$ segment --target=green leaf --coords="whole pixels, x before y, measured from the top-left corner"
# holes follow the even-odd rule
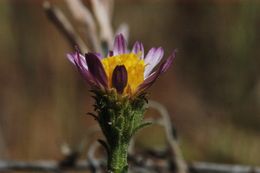
[[[140,125],[136,128],[134,130],[132,134],[132,136],[138,131],[143,128],[144,128],[153,124],[152,122],[146,122]]]

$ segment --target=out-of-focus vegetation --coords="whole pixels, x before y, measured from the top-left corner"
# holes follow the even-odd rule
[[[240,163],[256,165],[260,163],[260,80],[259,76],[260,68],[259,50],[260,40],[260,3],[256,1],[239,1],[225,0],[197,1],[179,0],[145,1],[117,0],[115,6],[115,27],[124,20],[130,25],[130,44],[135,40],[143,41],[146,50],[155,45],[164,47],[167,56],[173,48],[179,48],[178,56],[170,72],[166,73],[150,90],[150,98],[157,100],[168,108],[178,132],[180,143],[187,161],[198,160],[232,163]],[[60,145],[65,142],[74,148],[80,145],[86,137],[89,126],[95,123],[93,119],[84,114],[92,110],[92,102],[88,89],[76,71],[66,59],[65,54],[71,50],[66,41],[51,23],[47,19],[42,9],[42,1],[18,0],[1,0],[0,5],[0,82],[0,159],[23,159],[27,160],[40,159],[61,158]],[[54,2],[66,12],[69,11],[62,0]],[[150,128],[156,132],[158,128]],[[145,145],[145,141],[138,144]],[[85,29],[78,27],[79,30]]]

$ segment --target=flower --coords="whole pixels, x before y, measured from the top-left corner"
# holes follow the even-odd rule
[[[131,51],[127,49],[127,44],[122,34],[118,34],[115,39],[113,50],[105,57],[98,53],[86,53],[84,57],[78,50],[75,52],[67,55],[68,59],[76,66],[79,72],[92,88],[93,96],[95,100],[94,107],[95,113],[90,113],[98,122],[106,140],[99,140],[107,151],[108,157],[107,162],[108,168],[108,172],[120,173],[127,172],[128,168],[127,158],[130,141],[134,134],[141,129],[151,124],[148,122],[143,122],[145,112],[147,108],[147,102],[146,95],[144,91],[152,85],[160,75],[168,69],[172,63],[175,56],[175,51],[164,61],[161,64],[164,52],[162,48],[151,48],[145,56],[144,51],[143,43],[137,42],[135,43]]]
[[[142,92],[151,86],[161,74],[165,72],[169,68],[172,63],[175,56],[175,51],[163,62],[159,66],[156,70],[155,68],[161,61],[163,57],[164,51],[161,47],[157,48],[151,48],[145,56],[143,44],[137,41],[130,52],[127,48],[127,44],[122,34],[116,36],[114,43],[113,50],[108,53],[107,57],[102,57],[102,55],[98,53],[86,53],[84,57],[78,50],[74,53],[67,54],[67,58],[75,65],[83,77],[92,87],[104,90],[116,89],[117,93],[125,95],[132,95],[137,94]]]

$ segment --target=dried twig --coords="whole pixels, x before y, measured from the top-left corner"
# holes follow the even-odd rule
[[[260,167],[256,167],[241,165],[220,164],[215,163],[197,162],[195,162],[191,164],[189,168],[191,172],[197,173],[195,172],[206,173],[260,173]]]
[[[51,5],[48,1],[45,1],[43,5],[45,11],[49,19],[58,29],[64,36],[68,41],[68,42],[71,46],[73,49],[75,46],[77,44],[82,52],[87,52],[89,49],[84,42],[76,32],[73,27],[69,21],[62,12],[61,10],[56,7],[52,6]]]
[[[57,161],[37,161],[33,162],[11,161],[1,161],[0,159],[0,172],[15,171],[29,171],[50,172],[54,172],[70,170],[78,171],[82,171],[91,170],[90,168],[94,166],[98,169],[105,166],[105,162],[101,161],[97,161],[95,165],[91,165],[89,162],[85,161],[79,161],[75,166],[71,167],[60,167]],[[198,162],[194,162],[189,166],[189,170],[192,172],[197,173],[260,173],[260,167],[255,167],[239,165],[219,164],[214,163]],[[142,164],[137,165],[133,165],[134,170],[155,170],[159,168],[163,171],[161,172],[167,171],[168,169],[165,165],[160,167],[156,166],[153,164],[151,164],[143,162]],[[138,162],[137,159],[136,162]]]
[[[168,111],[167,110],[163,105],[155,101],[150,100],[149,102],[149,106],[158,110],[163,120],[162,122],[165,129],[167,140],[170,146],[171,156],[171,160],[173,163],[171,164],[175,164],[178,173],[185,173],[188,171],[187,168],[186,162],[185,162],[181,151],[175,138],[174,139],[174,134],[172,134],[173,130],[171,129],[173,129]]]
[[[89,147],[89,151],[87,155],[87,159],[91,166],[91,171],[97,173],[102,173],[102,170],[105,170],[98,164],[100,164],[100,160],[99,160],[95,157],[95,153],[98,148],[100,145],[99,143],[95,142]]]
[[[36,161],[32,162],[14,161],[0,161],[0,172],[15,171],[37,171],[46,172],[50,171],[51,172],[55,172],[63,170],[87,170],[90,168],[90,164],[84,161],[77,162],[74,167],[60,167],[59,162],[53,161]]]

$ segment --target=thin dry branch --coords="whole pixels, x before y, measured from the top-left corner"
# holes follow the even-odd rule
[[[86,161],[79,161],[75,166],[69,167],[61,167],[59,166],[59,162],[53,161],[38,161],[32,162],[12,161],[1,161],[0,159],[0,172],[17,171],[28,171],[51,172],[55,172],[71,170],[77,171],[81,171],[92,170],[94,166],[98,171],[100,168],[105,166],[105,162],[101,161],[97,161],[96,160],[95,165],[93,165]],[[255,167],[240,165],[218,164],[214,163],[198,162],[193,162],[189,167],[190,172],[197,173],[260,173],[260,167]],[[153,170],[160,169],[162,173],[163,172],[168,170],[168,167],[164,165],[160,167],[160,166],[143,162],[136,165],[136,164],[132,167],[136,170],[140,170],[145,169],[146,171],[149,170]],[[135,162],[139,162],[137,159]]]
[[[187,165],[184,159],[180,148],[175,138],[174,139],[174,134],[172,134],[173,130],[172,130],[173,128],[171,122],[170,116],[166,108],[161,104],[155,101],[150,100],[149,103],[149,107],[153,108],[159,111],[159,112],[162,117],[162,125],[164,126],[167,139],[171,153],[171,161],[176,164],[177,170],[178,173],[186,173],[188,172]]]
[[[68,41],[68,42],[74,50],[74,47],[77,45],[82,52],[88,52],[89,49],[88,48],[84,42],[76,32],[72,25],[66,17],[59,8],[52,6],[51,5],[48,1],[45,1],[43,5],[43,7],[49,19],[57,28],[63,35]]]
[[[195,172],[204,173],[260,173],[260,167],[247,166],[243,165],[239,165],[223,164],[212,163],[200,162],[194,162],[189,166],[190,172],[192,172],[197,173]]]
[[[15,171],[31,171],[50,172],[55,172],[63,170],[83,170],[88,170],[90,167],[89,163],[82,161],[78,162],[75,166],[71,167],[60,167],[60,166],[59,162],[55,161],[36,161],[32,162],[16,161],[0,161],[0,172]]]

